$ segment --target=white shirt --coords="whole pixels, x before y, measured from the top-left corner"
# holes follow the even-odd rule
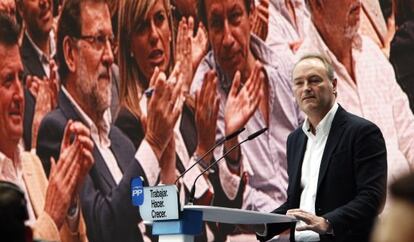
[[[99,132],[98,128],[95,124],[89,117],[80,107],[73,98],[64,86],[60,87],[64,93],[70,101],[74,106],[76,111],[82,120],[83,120],[90,130],[91,134],[91,137],[102,156],[114,180],[117,185],[121,181],[123,174],[119,167],[118,163],[115,157],[110,148],[111,142],[109,138],[110,127],[111,121],[111,114],[109,108],[105,111],[103,119],[101,123],[99,124],[101,132]]]
[[[320,166],[323,154],[334,116],[337,113],[338,105],[336,102],[330,110],[315,128],[315,136],[310,130],[310,124],[307,118],[302,126],[303,131],[308,138],[302,166],[301,185],[303,189],[300,200],[300,204],[299,208],[305,211],[315,214],[315,205]],[[307,231],[295,231],[295,241],[320,241],[319,234],[308,229]],[[302,226],[306,224],[301,221],[296,226]]]
[[[0,180],[4,180],[15,184],[19,186],[23,191],[25,196],[29,218],[25,223],[27,226],[31,226],[35,223],[36,219],[32,205],[27,190],[25,183],[23,179],[23,173],[22,160],[20,155],[22,151],[20,147],[18,147],[15,153],[15,160],[12,160],[0,151]]]
[[[50,54],[48,55],[46,54],[36,45],[27,32],[25,34],[27,38],[37,54],[37,57],[42,65],[44,71],[47,77],[50,78],[50,61],[56,53],[55,35],[53,30],[52,29],[49,33],[49,40]]]

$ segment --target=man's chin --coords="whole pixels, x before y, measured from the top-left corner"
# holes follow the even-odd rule
[[[20,141],[20,140],[23,136],[23,129],[21,124],[19,127],[13,127],[14,125],[9,128],[10,133],[9,131],[8,139],[11,141],[16,141],[16,142]]]
[[[110,109],[111,102],[111,98],[106,99],[108,100],[103,100],[101,99],[100,103],[99,101],[97,106],[96,108],[98,112],[103,112],[107,110],[109,107]]]

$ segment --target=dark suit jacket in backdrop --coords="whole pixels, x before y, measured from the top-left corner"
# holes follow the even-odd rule
[[[333,227],[334,235],[321,235],[321,241],[332,241],[351,242],[368,241],[373,223],[380,211],[385,200],[386,190],[387,165],[385,141],[379,128],[374,124],[364,119],[349,113],[339,106],[332,123],[322,158],[318,180],[315,208],[316,215],[328,219]],[[301,127],[289,135],[287,143],[287,153],[289,182],[287,194],[288,198],[286,202],[273,212],[284,215],[290,209],[299,208],[302,189],[301,184],[301,176],[302,164],[306,148],[307,138]],[[289,225],[268,224],[268,237],[259,239],[268,239],[285,230]],[[293,230],[291,230],[291,241],[294,241]]]
[[[40,61],[37,53],[35,49],[29,40],[26,33],[25,33],[23,38],[22,45],[20,48],[20,52],[24,69],[24,75],[23,80],[25,85],[25,82],[27,75],[36,76],[42,78],[46,76],[46,74]],[[36,102],[34,97],[26,87],[24,87],[25,104],[23,134],[24,145],[26,150],[30,150],[31,146],[32,132],[32,125],[33,121],[35,104]]]
[[[80,193],[81,204],[86,224],[89,241],[98,242],[115,242],[119,241],[128,242],[133,242],[142,241],[142,236],[136,224],[141,220],[138,209],[132,206],[130,198],[130,183],[132,178],[140,176],[144,177],[144,182],[147,182],[145,175],[137,160],[134,159],[135,150],[132,144],[126,136],[115,126],[111,126],[109,137],[111,141],[111,149],[123,174],[123,178],[117,186],[101,154],[95,145],[93,152],[95,163],[85,180]],[[41,123],[38,136],[37,154],[41,159],[47,173],[49,173],[50,167],[50,157],[52,156],[57,160],[64,131],[65,126],[69,119],[82,122],[73,105],[64,93],[60,92],[59,97],[58,108],[47,115]]]

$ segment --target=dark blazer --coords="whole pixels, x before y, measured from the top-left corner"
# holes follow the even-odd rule
[[[117,186],[101,154],[95,145],[93,152],[95,163],[85,180],[80,193],[80,197],[83,213],[87,227],[87,232],[89,241],[103,242],[122,241],[135,242],[142,241],[141,233],[136,224],[141,220],[137,207],[133,207],[130,200],[130,183],[132,178],[142,176],[145,182],[147,181],[144,173],[137,160],[134,159],[135,150],[132,144],[124,134],[115,126],[111,126],[109,137],[111,141],[111,149],[123,174],[123,178]],[[49,174],[50,166],[50,157],[52,156],[57,160],[64,131],[64,128],[69,119],[81,121],[72,104],[62,91],[59,95],[58,108],[48,114],[42,121],[39,130],[38,138],[37,153],[41,159],[45,169]]]
[[[349,113],[339,106],[330,130],[322,158],[318,180],[317,192],[315,206],[315,212],[317,216],[321,216],[329,220],[334,230],[334,236],[322,235],[320,241],[338,241],[349,242],[368,241],[373,223],[380,211],[385,200],[386,191],[387,163],[385,142],[381,132],[377,126],[369,121]],[[287,194],[288,198],[286,202],[273,212],[284,215],[290,209],[299,208],[302,189],[301,184],[301,170],[307,141],[307,137],[301,127],[290,134],[287,141],[287,153],[289,182]],[[266,238],[258,237],[262,240],[268,239],[283,231],[290,225],[268,224],[268,234]],[[293,230],[291,230],[291,241],[294,241]]]
[[[25,82],[27,75],[37,76],[42,79],[46,74],[40,61],[37,53],[30,41],[29,41],[26,32],[23,38],[22,45],[20,48],[20,52],[24,69],[23,80],[25,84]],[[23,134],[24,145],[26,150],[30,150],[31,146],[32,126],[33,121],[35,104],[36,102],[34,97],[29,91],[26,87],[24,87],[25,103]]]

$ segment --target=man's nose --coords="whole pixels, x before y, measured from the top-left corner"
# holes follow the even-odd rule
[[[227,48],[232,47],[232,46],[234,43],[234,39],[233,34],[229,25],[228,20],[224,21],[223,39],[223,46],[225,46]]]
[[[114,56],[112,48],[112,45],[110,41],[108,40],[106,40],[106,41],[103,52],[103,61],[106,66],[111,66],[113,64],[114,60]]]
[[[17,77],[13,85],[13,99],[16,101],[23,101],[23,88],[21,80],[18,78]]]

